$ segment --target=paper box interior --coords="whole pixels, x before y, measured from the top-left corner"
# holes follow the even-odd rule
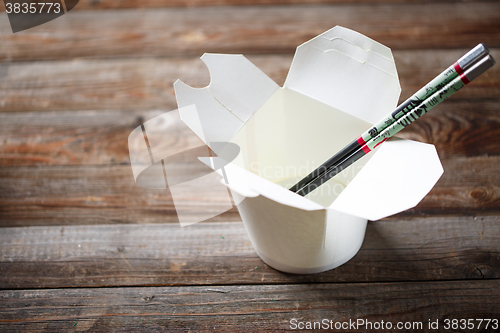
[[[209,86],[197,90],[178,80],[174,85],[181,118],[192,130],[220,156],[225,156],[219,143],[228,142],[237,144],[241,150],[238,156],[218,172],[225,177],[255,250],[264,261],[276,269],[293,273],[315,273],[334,268],[346,262],[356,254],[363,241],[367,220],[377,220],[413,207],[429,192],[441,175],[443,170],[434,146],[402,139],[393,138],[304,198],[287,189],[294,184],[394,109],[397,105],[400,89],[395,63],[390,49],[354,31],[337,26],[298,47],[284,86],[280,87],[242,55],[205,54],[201,59],[208,67],[211,77]],[[216,141],[220,147],[212,147]]]

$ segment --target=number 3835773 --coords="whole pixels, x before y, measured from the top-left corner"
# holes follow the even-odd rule
[[[25,2],[27,3],[6,3],[6,12],[9,14],[13,13],[18,14],[33,14],[52,13],[56,13],[56,14],[61,12],[61,3],[56,2],[54,3],[41,3],[29,2],[31,3]]]

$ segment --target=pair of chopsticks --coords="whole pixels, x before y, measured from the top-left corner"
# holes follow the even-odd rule
[[[377,146],[391,137],[457,91],[473,80],[495,64],[495,61],[484,44],[479,44],[459,59],[452,65],[436,77],[399,106],[391,113],[357,138],[292,187],[291,191],[303,196],[311,192],[371,151]]]

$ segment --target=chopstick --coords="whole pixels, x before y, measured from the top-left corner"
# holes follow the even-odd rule
[[[361,135],[296,184],[289,189],[294,193],[322,174],[327,170],[354,152],[394,122],[406,114],[414,107],[462,73],[469,68],[479,60],[489,53],[489,49],[484,44],[480,43],[468,52],[409,98],[399,106],[390,114]]]
[[[465,55],[435,78],[368,131],[364,133],[292,187],[290,190],[302,196],[306,195],[352,164],[380,144],[401,130],[480,75],[496,63],[484,44],[480,44]]]

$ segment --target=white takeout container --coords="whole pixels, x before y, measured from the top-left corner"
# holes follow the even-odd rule
[[[242,55],[206,54],[201,58],[210,71],[211,83],[206,88],[195,89],[178,80],[174,85],[181,118],[206,144],[212,147],[214,142],[231,142],[237,144],[241,150],[237,158],[217,172],[225,177],[255,250],[264,262],[281,271],[293,273],[315,273],[329,270],[345,263],[357,253],[363,242],[367,220],[377,220],[413,207],[428,193],[444,172],[433,145],[394,138],[385,143],[306,197],[301,197],[287,189],[394,109],[397,105],[400,89],[395,63],[390,49],[352,30],[337,26],[298,47],[284,86],[280,87]]]

